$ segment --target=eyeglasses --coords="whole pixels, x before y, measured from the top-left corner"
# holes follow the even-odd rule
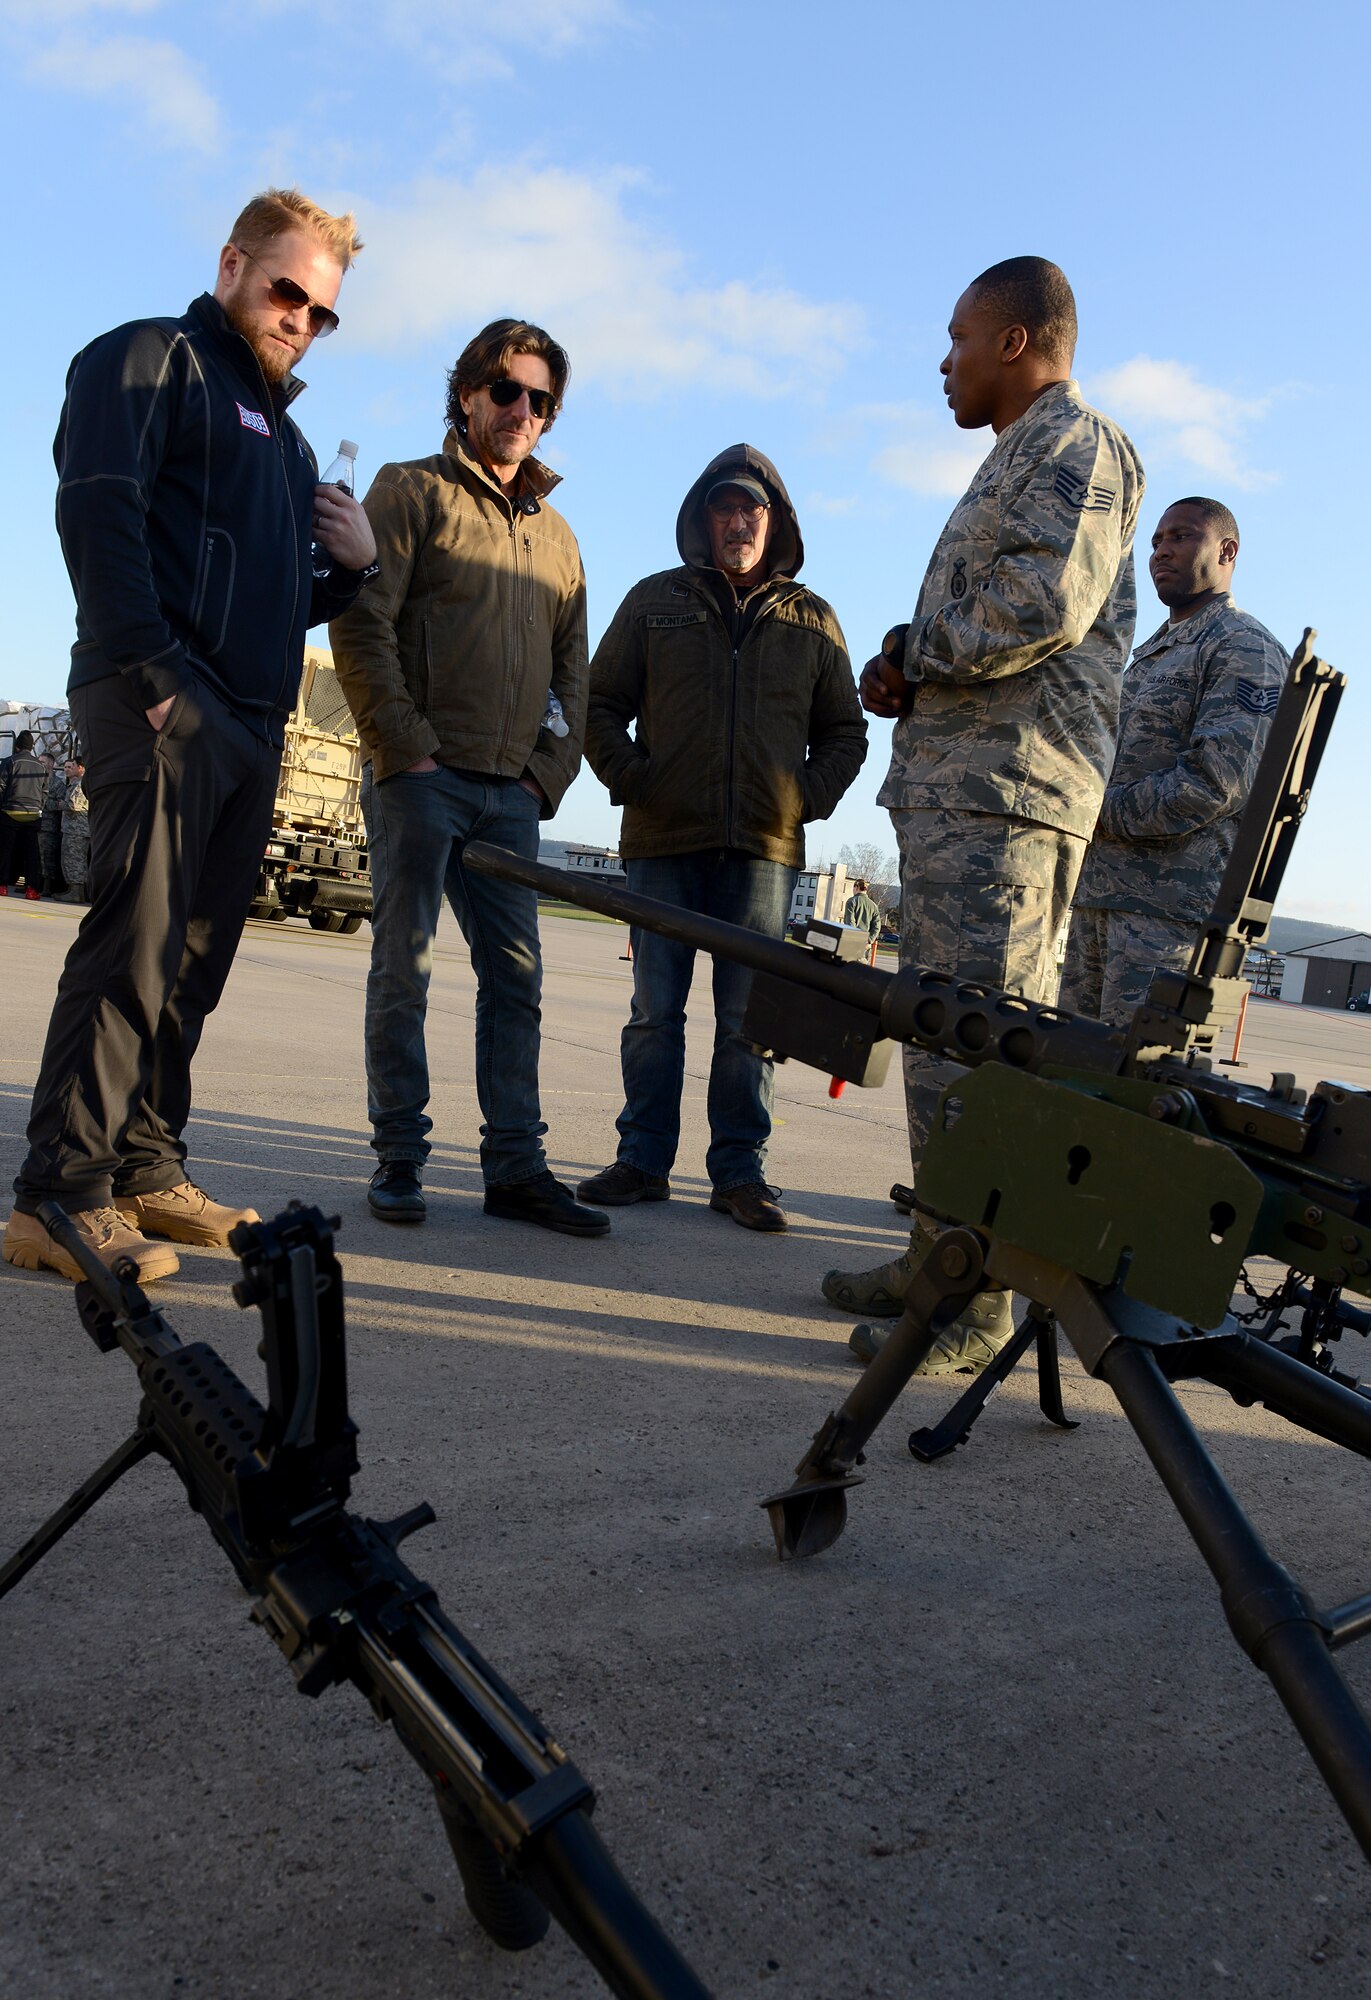
[[[504,377],[484,385],[493,403],[499,407],[512,407],[522,395],[527,395],[531,413],[536,420],[545,422],[551,418],[556,408],[556,398],[554,392],[533,388],[512,378]]]
[[[309,323],[312,338],[323,338],[335,332],[340,324],[339,317],[332,309],[312,301],[306,291],[292,280],[282,277],[273,278],[257,258],[241,246],[235,245],[246,258],[268,277],[268,297],[274,305],[283,310],[308,309]]]
[[[707,504],[709,512],[717,521],[728,523],[737,515],[741,515],[748,526],[755,526],[769,509],[765,506],[753,502],[718,500],[710,500]]]

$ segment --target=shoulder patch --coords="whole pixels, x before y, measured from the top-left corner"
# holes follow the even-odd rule
[[[270,428],[265,417],[261,412],[249,409],[240,403],[236,403],[241,425],[264,436],[271,436]]]
[[[1058,468],[1053,481],[1055,493],[1072,509],[1079,512],[1092,511],[1107,512],[1112,509],[1118,497],[1117,489],[1104,482],[1088,482],[1064,465]]]
[[[1264,686],[1244,678],[1238,678],[1235,688],[1235,697],[1239,706],[1254,715],[1263,716],[1273,715],[1278,705],[1281,689],[1275,686]]]
[[[703,609],[668,613],[647,613],[644,623],[648,629],[668,630],[706,623],[708,615]]]

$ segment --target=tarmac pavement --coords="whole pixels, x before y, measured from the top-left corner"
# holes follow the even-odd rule
[[[833,1102],[813,1071],[781,1068],[770,1177],[784,1188],[791,1232],[768,1239],[709,1211],[702,1170],[709,1015],[703,971],[691,1026],[682,1153],[671,1202],[616,1211],[608,1239],[579,1242],[481,1215],[472,1060],[473,979],[451,923],[440,938],[429,1022],[435,1125],[427,1225],[404,1232],[370,1218],[360,1019],[369,940],[252,924],[197,1061],[191,1163],[213,1195],[273,1213],[294,1196],[341,1215],[361,1512],[384,1518],[427,1498],[439,1520],[403,1551],[454,1619],[552,1729],[599,1793],[596,1824],[627,1875],[715,1994],[851,2000],[852,1996],[1363,1995],[1371,1963],[1367,1867],[1271,1689],[1230,1638],[1211,1580],[1110,1394],[1064,1357],[1070,1436],[1040,1420],[1031,1368],[1010,1379],[964,1449],[929,1469],[908,1457],[905,1432],[942,1414],[957,1384],[915,1384],[873,1442],[843,1540],[815,1561],[777,1565],[759,1497],[787,1481],[814,1429],[851,1386],[846,1320],[817,1299],[821,1273],[894,1255],[907,1236],[885,1193],[908,1169],[899,1081]],[[428,1788],[398,1743],[348,1687],[305,1702],[168,1467],[152,1460],[124,1480],[0,1606],[0,1994],[17,1999],[242,2000],[314,1990],[336,2000],[549,2000],[604,1990],[560,1932],[517,1958],[496,1950],[467,1915]],[[132,1428],[137,1385],[122,1355],[100,1356],[80,1330],[66,1283],[0,1267],[0,1555],[20,1543]],[[1200,1384],[1180,1393],[1275,1551],[1325,1605],[1368,1590],[1367,1473],[1355,1458]],[[546,918],[543,1092],[553,1167],[572,1181],[612,1159],[629,971],[618,926]],[[53,987],[78,911],[0,902],[0,1125],[15,1166]],[[1371,1085],[1371,1019],[1253,1002],[1242,1049],[1255,1079],[1274,1066]],[[230,1253],[189,1251],[156,1300],[186,1339],[207,1338],[256,1386],[258,1322],[232,1305]],[[1371,1647],[1339,1655],[1350,1681],[1371,1702]]]

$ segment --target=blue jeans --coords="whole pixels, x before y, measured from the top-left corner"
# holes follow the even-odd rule
[[[655,1177],[669,1174],[678,1148],[685,1059],[685,1023],[695,950],[636,927],[630,932],[635,980],[631,1016],[621,1036],[621,1060],[626,1102],[618,1121],[618,1158]],[[762,1179],[774,1097],[772,1064],[755,1054],[740,1033],[751,977],[749,969],[716,958],[713,968],[715,1035],[707,1102],[711,1141],[705,1164],[713,1187],[725,1190]],[[633,891],[776,937],[783,937],[797,874],[792,868],[729,849],[626,861],[628,886]]]
[[[450,770],[398,774],[376,785],[368,763],[362,776],[361,799],[371,858],[373,944],[365,1008],[365,1056],[373,1147],[383,1160],[425,1161],[432,1120],[425,1114],[430,1090],[424,1030],[434,940],[444,892],[467,940],[476,977],[475,1080],[482,1117],[480,1159],[486,1186],[531,1179],[546,1165],[538,1086],[541,972],[536,892],[462,870],[461,851],[467,839],[483,839],[534,860],[538,852],[539,802],[514,779]]]

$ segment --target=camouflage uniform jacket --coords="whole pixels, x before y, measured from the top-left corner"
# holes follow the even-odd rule
[[[953,809],[1006,816],[1089,836],[1113,754],[1120,680],[1134,633],[1136,602],[1131,550],[1145,477],[1135,449],[1120,429],[1086,404],[1073,380],[1053,385],[1000,434],[937,542],[905,640],[904,672],[916,684],[912,709],[895,726],[891,767],[878,799],[886,808]]]
[[[1175,625],[1166,624],[1138,648],[1123,681],[1118,751],[1075,901],[1080,906],[1133,911],[1192,923],[1209,914],[1290,662],[1271,633],[1224,594]]]

